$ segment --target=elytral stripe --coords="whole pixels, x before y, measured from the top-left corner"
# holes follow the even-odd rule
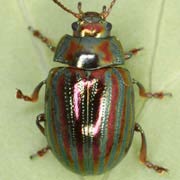
[[[101,128],[102,130],[102,116],[104,116],[104,99],[103,94],[105,93],[104,84],[104,79],[103,70],[98,70],[100,71],[94,71],[92,74],[92,78],[95,82],[92,88],[92,92],[93,96],[91,104],[91,108],[92,112],[91,111],[92,124],[93,128],[92,130],[93,140],[91,148],[92,153],[93,167],[92,166],[93,173],[97,173],[98,172],[99,164],[99,159],[101,152],[101,148],[99,148],[102,135]],[[99,76],[99,72],[102,76],[100,78]],[[91,138],[92,140],[92,137]]]
[[[114,160],[116,163],[119,156],[119,153],[120,155],[122,149],[121,148],[123,141],[124,137],[123,139],[126,123],[126,118],[125,120],[126,116],[126,111],[127,101],[127,97],[125,97],[124,100],[122,111],[122,116],[120,118],[121,125],[120,128],[120,134],[117,147],[114,158]],[[125,96],[125,95],[127,92],[127,87],[126,89],[125,87],[123,96]]]
[[[89,107],[88,109],[89,113],[87,114],[89,117],[89,131],[88,129],[89,135],[89,146],[88,144],[89,148],[89,174],[94,174],[94,163],[93,154],[94,156],[93,148],[93,144],[94,136],[97,132],[96,131],[96,126],[98,126],[98,121],[97,124],[93,125],[94,118],[95,104],[94,106],[95,102],[95,99],[98,92],[99,80],[95,78],[93,78],[90,82],[87,88],[89,89]]]
[[[104,171],[104,160],[106,156],[106,145],[108,138],[108,121],[110,110],[110,104],[112,96],[111,97],[112,91],[112,86],[111,71],[108,71],[104,73],[105,81],[104,83],[105,85],[103,92],[101,106],[102,106],[101,109],[102,113],[101,120],[101,129],[100,146],[99,146],[101,154],[100,153],[99,162],[99,167],[98,172],[101,173]]]
[[[129,128],[133,128],[132,125],[131,121],[135,120],[133,119],[132,118],[132,114],[133,110],[131,109],[132,107],[132,99],[133,97],[131,96],[132,91],[132,87],[130,87],[131,85],[126,84],[127,83],[131,84],[131,80],[126,78],[128,78],[129,77],[125,75],[124,79],[126,79],[125,83],[126,85],[125,88],[126,86],[125,95],[124,93],[125,98],[124,102],[125,102],[123,109],[123,116],[122,116],[124,123],[123,127],[121,128],[121,132],[119,141],[118,148],[116,153],[115,160],[120,161],[124,156],[127,150],[127,144],[132,140],[127,138],[129,130]],[[132,139],[132,136],[131,137]]]
[[[86,83],[86,82],[84,78],[86,77],[80,77],[82,78],[79,83],[80,86],[79,86],[81,94],[80,93],[81,104],[80,102],[81,110],[81,119],[82,125],[81,123],[82,133],[80,133],[82,137],[82,139],[83,147],[82,145],[83,151],[83,157],[84,171],[87,173],[89,170],[89,152],[88,137],[89,139],[88,134],[88,130],[89,126],[87,116],[87,91],[85,83]]]
[[[83,74],[81,72],[77,71],[75,76],[73,80],[74,80],[75,83],[73,88],[74,92],[73,93],[74,111],[76,122],[75,121],[76,133],[76,145],[78,156],[78,161],[80,169],[81,172],[83,173],[85,171],[84,166],[84,160],[83,145],[85,141],[84,138],[84,136],[82,136],[83,132],[82,128],[82,124],[84,124],[84,105],[83,107],[84,102],[84,98],[82,98],[82,93],[83,87],[81,81],[82,83]]]
[[[128,142],[129,144],[128,138],[127,140],[129,126],[130,122],[130,114],[131,112],[129,108],[129,104],[131,99],[129,98],[128,97],[130,97],[129,95],[130,89],[128,89],[127,92],[127,97],[126,97],[127,101],[125,119],[126,119],[125,123],[125,127],[122,141],[121,148],[118,159],[119,162],[124,156],[125,154],[125,147],[126,149]]]
[[[128,130],[127,143],[125,151],[126,154],[129,149],[130,145],[131,145],[134,133],[134,98],[133,89],[133,85],[129,90],[129,94],[128,92],[129,96],[130,96],[132,97],[129,102],[130,115],[129,118],[129,126]]]
[[[77,141],[76,140],[75,123],[74,119],[75,115],[74,113],[73,98],[73,87],[72,79],[74,74],[69,70],[71,69],[66,69],[64,72],[64,99],[65,104],[64,104],[66,111],[65,110],[66,114],[65,117],[67,117],[67,123],[66,121],[68,132],[64,132],[69,135],[68,136],[67,140],[69,140],[69,149],[66,150],[71,152],[71,153],[74,164],[74,168],[76,172],[80,172],[80,169],[78,161],[78,154],[76,146]],[[66,140],[65,138],[64,140]]]
[[[117,98],[117,102],[112,102],[111,106],[115,109],[112,110],[112,112],[116,112],[115,115],[116,115],[114,121],[115,121],[114,123],[115,127],[113,141],[113,145],[109,156],[109,161],[106,161],[106,168],[111,168],[115,159],[115,155],[117,150],[119,140],[121,131],[122,131],[121,126],[122,128],[124,122],[122,121],[121,120],[123,116],[123,109],[124,101],[125,89],[122,74],[121,76],[120,72],[115,68],[112,69],[113,74],[113,78],[114,78],[116,82],[113,83],[114,85],[119,86],[117,91],[116,94]],[[113,93],[115,93],[114,91]]]
[[[89,104],[90,98],[90,81],[86,81],[87,84],[85,85],[86,103],[86,126],[85,124],[86,130],[87,142],[85,146],[86,146],[87,156],[87,166],[88,168],[86,170],[87,173],[90,173],[91,171],[91,167],[90,158],[91,160],[90,153],[90,138],[89,134],[90,130],[90,119],[89,114],[90,102]]]
[[[56,132],[54,132],[58,141],[57,142],[58,148],[61,152],[62,156],[61,157],[67,166],[70,166],[70,159],[68,159],[68,156],[65,147],[64,141],[62,135],[61,128],[62,130],[62,125],[60,121],[60,107],[62,107],[61,102],[59,102],[59,98],[57,90],[57,86],[59,79],[60,76],[61,78],[64,73],[64,68],[58,71],[53,78],[52,87],[52,98],[53,96],[52,102],[54,102],[54,111],[55,109],[54,115],[55,115],[53,120],[51,121],[54,123],[55,131]],[[59,157],[59,155],[56,156]]]
[[[58,145],[57,141],[58,142],[55,132],[56,132],[55,129],[55,125],[52,120],[53,118],[54,120],[54,104],[52,103],[53,101],[52,102],[53,97],[52,96],[48,96],[48,98],[46,98],[45,110],[46,114],[46,124],[48,125],[45,125],[46,130],[46,134],[48,142],[49,146],[50,144],[51,149],[55,154],[58,158],[59,154],[61,156],[62,151],[59,151]],[[52,83],[52,78],[56,72],[56,70],[54,70],[52,75],[51,78],[48,79],[46,87],[46,93],[51,94],[52,94],[52,88],[48,88],[51,87]],[[59,159],[60,161],[60,158]]]

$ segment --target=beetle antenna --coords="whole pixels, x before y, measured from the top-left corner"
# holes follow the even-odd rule
[[[103,13],[102,11],[101,16],[105,19],[110,13],[113,7],[116,2],[116,0],[112,0],[112,1],[108,9],[106,11],[106,7],[104,5],[103,8]]]
[[[78,2],[78,10],[80,14],[83,14],[82,7],[82,3],[80,2]]]
[[[81,14],[80,13],[76,13],[64,6],[61,2],[57,0],[53,0],[54,2],[64,10],[69,13],[76,17],[76,18],[80,19],[81,18]],[[78,2],[78,8],[80,12],[81,10],[81,4],[80,6]]]
[[[102,9],[102,13],[106,13],[106,6],[104,5]]]

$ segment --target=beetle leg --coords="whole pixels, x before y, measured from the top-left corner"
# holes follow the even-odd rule
[[[43,135],[45,135],[45,131],[43,125],[42,127],[41,122],[44,122],[45,124],[45,114],[41,113],[43,114],[39,114],[36,119],[36,124],[41,132],[42,132]]]
[[[143,50],[143,48],[135,48],[125,53],[124,56],[125,60],[129,60],[132,56],[137,54],[139,51]]]
[[[55,52],[56,48],[52,43],[50,39],[46,37],[39,31],[34,29],[30,26],[27,28],[34,34],[32,35],[39,39],[44,43],[46,44],[49,49],[53,52]]]
[[[41,82],[35,87],[35,88],[31,96],[24,95],[21,90],[17,89],[16,96],[16,98],[21,99],[23,99],[25,101],[29,101],[34,102],[38,100],[38,98],[39,92],[41,88],[46,82],[45,80]]]
[[[30,159],[34,159],[36,157],[41,157],[45,155],[50,149],[49,145],[48,147],[47,145],[46,147],[41,149],[41,150],[38,151],[34,154],[30,156]]]
[[[143,130],[139,124],[137,122],[135,125],[135,131],[139,132],[141,135],[142,142],[141,146],[140,155],[140,160],[146,167],[154,169],[156,172],[161,173],[166,172],[169,170],[167,169],[162,167],[154,164],[147,160],[147,148],[145,135]]]
[[[42,127],[41,122],[45,122],[45,114],[41,113],[43,114],[39,114],[36,119],[36,123],[38,127],[42,133],[44,135],[45,135],[45,131],[43,125]],[[30,156],[30,159],[33,159],[38,156],[41,157],[45,155],[48,151],[49,149],[50,151],[50,147],[49,146],[45,146],[47,147],[41,149],[41,150],[38,151],[34,154]]]
[[[146,92],[144,86],[139,82],[133,79],[133,82],[132,83],[136,84],[139,89],[139,95],[146,98],[156,98],[161,99],[165,96],[170,96],[171,98],[172,94],[173,93],[169,93],[157,92],[156,93]]]

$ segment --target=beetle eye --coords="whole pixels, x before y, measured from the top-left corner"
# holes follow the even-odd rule
[[[112,24],[111,23],[107,23],[106,28],[109,32],[112,28]]]
[[[72,23],[72,27],[73,31],[77,31],[78,27],[78,23],[77,22],[73,22],[75,23]]]

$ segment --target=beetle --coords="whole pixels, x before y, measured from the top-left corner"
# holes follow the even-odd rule
[[[76,13],[66,7],[59,0],[52,0],[64,10],[76,17],[77,21],[72,24],[73,35],[64,35],[61,39],[57,47],[53,46],[50,40],[39,31],[29,27],[33,34],[35,36],[41,40],[54,52],[54,61],[67,65],[51,69],[46,80],[39,83],[34,90],[31,96],[24,95],[22,91],[17,89],[16,97],[23,100],[33,102],[37,101],[39,92],[42,86],[46,84],[45,97],[45,112],[37,116],[36,122],[38,127],[47,139],[48,145],[30,157],[42,156],[50,150],[63,165],[74,172],[83,175],[88,175],[101,174],[111,169],[125,157],[132,143],[134,132],[140,133],[142,141],[140,153],[140,160],[146,167],[154,169],[157,173],[167,172],[167,169],[152,163],[147,159],[147,153],[146,140],[144,132],[140,125],[135,121],[134,114],[134,93],[133,84],[138,85],[140,97],[149,98],[156,98],[161,99],[165,96],[171,96],[171,93],[156,92],[156,93],[146,92],[142,84],[131,78],[129,71],[123,67],[124,63],[134,55],[138,53],[143,48],[136,48],[124,53],[120,42],[116,38],[110,34],[112,26],[106,19],[116,1],[112,0],[109,7],[103,6],[102,13],[92,12],[83,12],[81,3],[78,3],[78,7],[79,13]]]

